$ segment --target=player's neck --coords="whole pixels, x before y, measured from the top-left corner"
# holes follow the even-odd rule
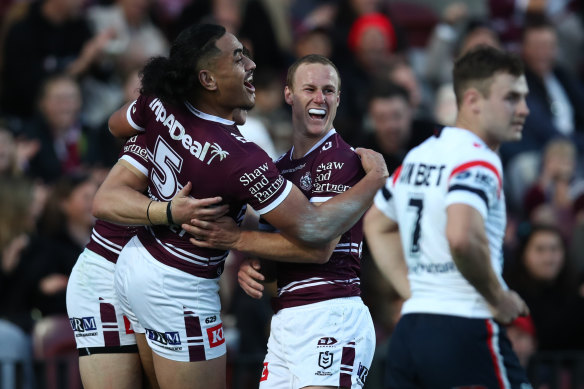
[[[496,151],[499,149],[500,143],[495,141],[487,136],[487,134],[477,125],[476,121],[466,119],[464,116],[459,116],[456,121],[455,126],[459,128],[467,130],[471,132],[481,139],[491,150]]]
[[[228,120],[233,121],[233,110],[228,110],[212,102],[208,102],[203,100],[193,100],[195,99],[189,101],[193,107],[203,113],[214,116],[224,119]]]
[[[309,136],[303,132],[297,131],[293,131],[293,144],[294,148],[292,156],[293,159],[298,159],[304,157],[312,148],[316,144],[326,135],[326,133],[319,136]]]

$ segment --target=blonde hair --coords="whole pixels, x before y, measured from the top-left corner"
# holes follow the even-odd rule
[[[28,179],[21,177],[0,176],[0,250],[3,250],[13,239],[22,234],[29,232],[32,227],[30,221],[30,214],[34,193],[33,183]]]

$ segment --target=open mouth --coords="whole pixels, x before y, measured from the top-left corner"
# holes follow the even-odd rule
[[[312,108],[308,110],[308,113],[311,119],[324,119],[326,115],[326,110],[322,109],[320,109]]]
[[[244,86],[251,92],[255,92],[255,88],[253,84],[252,85],[253,80],[253,76],[252,75],[250,76],[244,80]]]

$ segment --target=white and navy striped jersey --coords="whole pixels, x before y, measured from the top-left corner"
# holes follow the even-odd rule
[[[500,159],[476,134],[464,129],[447,127],[437,136],[431,137],[408,153],[400,167],[396,170],[376,196],[375,204],[386,216],[398,223],[407,266],[412,295],[404,304],[402,313],[428,313],[445,314],[473,318],[491,318],[486,301],[461,274],[453,261],[446,236],[447,207],[452,204],[466,204],[476,209],[483,217],[490,249],[491,263],[502,284],[502,244],[506,222],[505,198],[502,188],[502,169]]]

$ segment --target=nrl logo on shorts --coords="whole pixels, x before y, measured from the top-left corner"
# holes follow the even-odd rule
[[[310,172],[306,172],[300,179],[300,185],[301,189],[305,190],[309,190],[312,188],[312,184]]]
[[[318,364],[321,368],[326,369],[332,366],[334,357],[334,354],[329,351],[323,351],[325,352],[320,352],[319,355]]]
[[[317,347],[330,346],[331,346],[337,343],[337,340],[333,337],[323,337],[318,340]]]

